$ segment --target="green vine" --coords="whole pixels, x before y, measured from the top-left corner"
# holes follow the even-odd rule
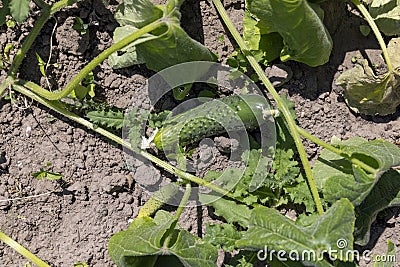
[[[316,185],[312,175],[310,164],[299,134],[296,123],[292,117],[290,113],[289,109],[286,104],[281,98],[271,83],[261,67],[253,56],[240,34],[235,27],[227,14],[225,9],[222,4],[220,0],[212,0],[219,14],[230,32],[239,46],[243,53],[246,57],[254,70],[273,97],[277,104],[278,108],[282,113],[287,123],[297,148],[306,176],[309,187],[317,208],[318,214],[323,214],[323,209]]]

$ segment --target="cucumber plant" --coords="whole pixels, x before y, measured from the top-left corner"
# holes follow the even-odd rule
[[[182,62],[195,61],[215,61],[215,55],[202,45],[190,38],[180,26],[180,7],[184,0],[170,0],[164,5],[154,5],[148,0],[126,0],[117,10],[116,17],[121,26],[114,34],[115,44],[102,52],[90,62],[61,90],[51,92],[34,83],[17,78],[18,71],[23,59],[46,22],[53,13],[77,1],[71,0],[62,0],[51,5],[36,1],[41,8],[41,15],[12,62],[6,79],[0,84],[0,97],[5,90],[14,90],[31,98],[52,110],[84,126],[137,153],[180,178],[175,184],[163,189],[146,203],[128,229],[115,234],[109,242],[109,254],[117,266],[164,266],[169,263],[175,266],[216,266],[219,248],[227,252],[237,251],[238,256],[226,266],[251,266],[267,245],[269,250],[302,253],[312,251],[317,257],[310,259],[299,258],[284,262],[274,252],[267,253],[266,261],[272,266],[287,264],[291,266],[340,266],[344,264],[355,264],[354,259],[345,257],[354,250],[353,244],[365,245],[369,238],[369,229],[378,212],[388,207],[400,205],[400,172],[392,167],[400,165],[400,148],[382,139],[370,141],[359,138],[354,138],[344,141],[333,139],[329,144],[308,133],[297,125],[291,103],[279,95],[268,79],[259,63],[261,57],[270,56],[257,54],[256,48],[244,40],[229,18],[220,0],[213,0],[214,5],[227,28],[258,77],[274,99],[279,112],[276,116],[277,144],[272,170],[268,170],[269,164],[261,149],[245,150],[242,157],[246,167],[244,172],[235,168],[227,170],[228,175],[210,171],[203,179],[168,163],[137,145],[138,134],[133,134],[129,143],[101,126],[121,128],[121,115],[111,112],[93,112],[88,115],[96,124],[70,111],[62,100],[76,90],[95,67],[108,57],[111,65],[117,68],[142,63],[152,70],[158,71]],[[260,38],[273,33],[279,49],[274,48],[279,54],[282,60],[293,59],[313,65],[323,64],[329,57],[331,42],[329,35],[321,23],[321,8],[312,1],[300,0],[296,1],[254,0],[249,2],[249,12],[246,25],[252,25]],[[264,114],[265,103],[255,96],[246,95],[242,96],[231,96],[208,102],[204,106],[166,119],[163,124],[156,120],[151,123],[161,127],[153,142],[161,149],[177,142],[175,136],[181,135],[180,145],[185,145],[209,135],[214,135],[236,128],[236,122],[230,120],[232,114],[237,114],[247,128],[253,129],[259,126],[257,122]],[[225,222],[219,225],[208,225],[204,238],[198,237],[179,227],[178,222],[193,190],[192,183],[209,188],[213,194],[199,194],[200,203],[214,207],[215,214],[221,216]],[[265,10],[279,4],[288,5],[293,3],[298,4],[296,8],[274,10],[276,18],[285,17],[287,10],[295,11],[297,15],[287,21],[291,25],[299,26],[299,32],[287,31],[282,21],[272,24],[278,29],[271,32],[264,31],[263,19],[269,22]],[[312,170],[301,140],[301,136],[324,148]],[[177,191],[184,184],[184,191],[175,215],[160,209]],[[278,208],[288,203],[303,207],[303,213],[294,221],[280,214]],[[215,102],[225,104],[222,112],[216,115],[227,119],[228,127],[223,128],[212,119],[206,111],[215,111]],[[366,18],[380,41],[374,20],[369,19],[368,14],[362,3],[352,0]],[[42,266],[49,266],[30,253],[19,248],[19,252]],[[7,236],[0,232],[0,239],[8,244],[15,245]],[[134,127],[142,123],[142,117],[138,116],[132,119]],[[186,95],[187,88],[174,94],[180,98]],[[304,15],[305,22],[298,24],[295,20]],[[301,34],[303,30],[312,38],[305,40]],[[319,43],[311,41],[318,39],[322,32],[324,41]],[[345,240],[348,245],[343,248],[337,240]],[[305,48],[298,53],[293,44]],[[254,26],[254,16],[258,17],[260,24]],[[259,181],[251,191],[254,179]],[[236,177],[237,182],[232,186],[231,180]],[[321,45],[321,51],[312,45]],[[122,56],[116,51],[123,51]]]

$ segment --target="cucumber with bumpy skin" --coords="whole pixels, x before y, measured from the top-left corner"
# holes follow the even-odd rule
[[[179,193],[178,186],[175,184],[171,183],[164,186],[159,189],[140,209],[138,214],[138,218],[145,217],[149,217],[162,207],[163,205],[167,203]]]
[[[157,133],[153,141],[158,149],[163,150],[174,150],[179,141],[179,146],[184,146],[201,140],[206,137],[217,135],[229,131],[233,131],[243,129],[251,130],[257,128],[264,119],[265,113],[269,111],[269,105],[267,101],[264,97],[257,95],[234,95],[226,97],[212,100],[168,119]]]

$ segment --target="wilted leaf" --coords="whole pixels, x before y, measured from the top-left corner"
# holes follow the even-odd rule
[[[358,64],[353,68],[342,73],[337,80],[336,83],[344,88],[344,94],[346,101],[350,108],[356,112],[369,115],[388,115],[396,112],[396,108],[400,103],[400,61],[398,58],[400,51],[400,45],[399,38],[390,40],[388,47],[389,47],[388,51],[389,57],[395,70],[381,75],[375,75],[374,71],[368,64],[367,60],[362,61],[361,64]]]

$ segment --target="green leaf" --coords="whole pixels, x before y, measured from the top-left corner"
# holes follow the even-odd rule
[[[398,35],[400,34],[400,3],[396,0],[372,0],[369,6],[369,11],[375,22],[380,30],[387,36]]]
[[[265,26],[259,21],[246,9],[244,13],[243,30],[243,38],[252,52],[256,59],[263,64],[267,64],[271,62],[280,56],[281,51],[283,48],[283,40],[281,36],[276,32],[270,33],[266,33]]]
[[[75,17],[74,19],[74,23],[72,27],[72,28],[80,33],[80,35],[85,35],[87,33],[88,25],[89,24],[84,23],[82,19],[79,17]]]
[[[124,119],[124,114],[120,111],[114,111],[110,110],[108,111],[91,111],[87,113],[87,117],[93,122],[97,124],[112,128],[119,129],[123,127]]]
[[[21,23],[28,17],[29,11],[29,6],[30,0],[10,0],[9,6],[12,17],[18,22]]]
[[[317,14],[323,11],[316,5],[311,5],[305,0],[248,0],[247,7],[252,14],[256,16],[263,25],[265,25],[264,34],[273,33],[279,33],[283,39],[284,46],[280,56],[282,61],[293,60],[307,64],[311,66],[316,66],[324,64],[328,62],[332,47],[332,41],[330,36],[321,19]]]
[[[79,84],[78,84],[70,94],[72,98],[78,98],[80,100],[84,99],[88,93],[88,88]]]
[[[277,138],[276,150],[272,167],[275,171],[275,176],[278,183],[278,188],[282,188],[286,185],[293,185],[300,173],[300,169],[298,166],[298,161],[293,158],[296,152],[295,147],[294,141],[289,131],[284,119],[279,117],[280,118],[276,118]]]
[[[163,241],[167,232],[174,222],[174,218],[165,223],[157,225],[150,217],[142,217],[134,221],[131,225],[128,230],[120,232],[111,237],[109,244],[109,253],[112,260],[118,267],[163,266],[161,262],[157,262],[159,258],[162,258],[165,267],[165,262],[173,262],[178,263],[177,258],[181,265],[187,267],[215,266],[217,257],[217,249],[213,246],[204,242],[199,238],[192,235],[186,230],[175,230],[172,235],[173,244],[168,247],[163,246]]]
[[[204,239],[204,241],[218,247],[220,246],[226,251],[233,251],[235,247],[235,242],[241,238],[242,236],[240,232],[236,229],[236,227],[231,224],[225,224],[227,223],[223,224],[217,224],[213,225],[209,224],[206,225],[206,233]]]
[[[162,9],[154,5],[148,0],[125,0],[123,4],[118,6],[117,10],[115,13],[115,18],[121,26],[131,25],[137,28],[141,28],[150,23],[162,17],[163,13]]]
[[[46,62],[44,62],[44,61],[37,52],[36,54],[36,57],[38,61],[38,65],[41,73],[45,78],[46,76],[46,72],[45,70]]]
[[[144,58],[139,55],[136,51],[135,45],[141,42],[155,38],[154,36],[149,35],[145,35],[119,51],[110,55],[108,59],[108,62],[112,68],[117,69],[128,67],[134,65],[146,63],[145,62]],[[113,38],[114,42],[120,41],[127,36],[137,30],[137,28],[130,25],[126,25],[121,27],[117,27],[114,31]]]
[[[305,180],[301,176],[301,180],[300,182],[293,185],[285,185],[284,190],[289,197],[289,199],[292,203],[299,204],[304,204],[305,207],[307,212],[314,212],[315,210],[315,203],[308,186]]]
[[[180,26],[180,14],[177,8],[173,8],[170,12],[167,7],[163,14],[159,8],[155,6],[148,0],[141,0],[139,1],[126,1],[119,7],[115,17],[121,26],[130,26],[130,29],[117,30],[117,34],[118,38],[123,38],[134,32],[137,29],[153,21],[162,17],[167,24],[167,26],[143,37],[132,44],[136,47],[131,46],[122,51],[124,54],[124,58],[119,60],[122,62],[113,62],[116,56],[110,60],[111,67],[125,66],[134,65],[143,60],[148,68],[155,71],[159,71],[166,68],[180,63],[194,61],[216,61],[216,56],[201,44],[188,36]]]
[[[123,125],[129,129],[129,139],[131,146],[134,151],[140,150],[141,148],[142,137],[144,136],[144,130],[145,124],[149,115],[149,111],[138,112],[137,108],[133,108],[127,115],[125,121],[124,120],[125,125]]]
[[[222,216],[228,223],[232,223],[236,222],[243,227],[247,227],[249,225],[249,221],[251,210],[246,206],[241,204],[237,204],[236,202],[231,200],[227,200],[219,196],[208,195],[204,194],[200,194],[199,197],[200,202],[206,205],[214,207],[215,211],[214,213],[218,216]]]
[[[62,178],[62,175],[61,174],[47,171],[46,174],[46,179],[49,180],[58,180]]]
[[[222,266],[226,267],[250,267],[257,266],[258,261],[256,253],[249,251],[240,250],[238,254],[234,255],[233,258],[229,259],[229,261]]]
[[[32,176],[39,180],[43,180],[46,176],[46,173],[44,169],[42,168],[41,167],[40,171],[33,173]]]
[[[0,26],[4,25],[4,24],[6,21],[6,16],[10,14],[9,4],[9,0],[3,0],[2,2],[3,6],[4,7],[0,8]]]
[[[372,223],[376,218],[378,213],[383,210],[387,208],[396,206],[400,206],[400,172],[395,170],[390,170],[384,174],[376,184],[369,194],[360,205],[356,210],[357,216],[355,227],[355,243],[362,246],[366,245],[369,241],[370,235],[370,228]]]
[[[253,210],[251,216],[249,229],[244,234],[242,239],[235,243],[239,247],[254,250],[266,249],[278,251],[283,250],[287,252],[295,251],[301,255],[306,256],[303,260],[307,260],[307,252],[316,257],[310,256],[310,260],[314,263],[313,266],[332,266],[321,258],[321,254],[324,249],[332,257],[342,260],[353,260],[351,259],[345,259],[347,253],[353,249],[353,231],[355,218],[354,209],[351,203],[346,199],[342,199],[333,204],[327,211],[308,227],[304,227],[300,226],[274,209],[263,207],[258,207]],[[348,246],[338,247],[339,240],[345,240]]]
[[[386,73],[381,75],[375,75],[374,70],[368,65],[368,61],[364,60],[353,68],[342,73],[337,79],[336,84],[344,88],[344,94],[346,101],[350,108],[356,112],[369,115],[388,115],[396,112],[396,108],[400,103],[400,61],[397,56],[400,52],[400,38],[393,38],[388,45],[388,54],[390,59],[393,59],[392,64],[395,71]]]
[[[58,180],[62,178],[62,176],[61,174],[48,171],[41,167],[39,171],[32,174],[32,176],[39,180],[47,179],[48,180]]]
[[[332,202],[337,199],[346,197],[351,200],[354,205],[359,205],[365,199],[381,176],[385,172],[392,167],[400,164],[400,149],[393,144],[381,139],[370,141],[360,138],[353,138],[342,142],[333,140],[334,144],[339,145],[340,149],[349,156],[365,163],[375,169],[375,173],[367,173],[357,165],[352,165],[350,161],[334,153],[324,149],[314,166],[313,170],[313,174],[317,187],[324,192],[324,197],[328,202]]]
[[[388,247],[387,252],[382,258],[382,255],[374,255],[374,260],[373,267],[394,267],[396,262],[396,248],[394,244],[389,240],[388,241]]]

